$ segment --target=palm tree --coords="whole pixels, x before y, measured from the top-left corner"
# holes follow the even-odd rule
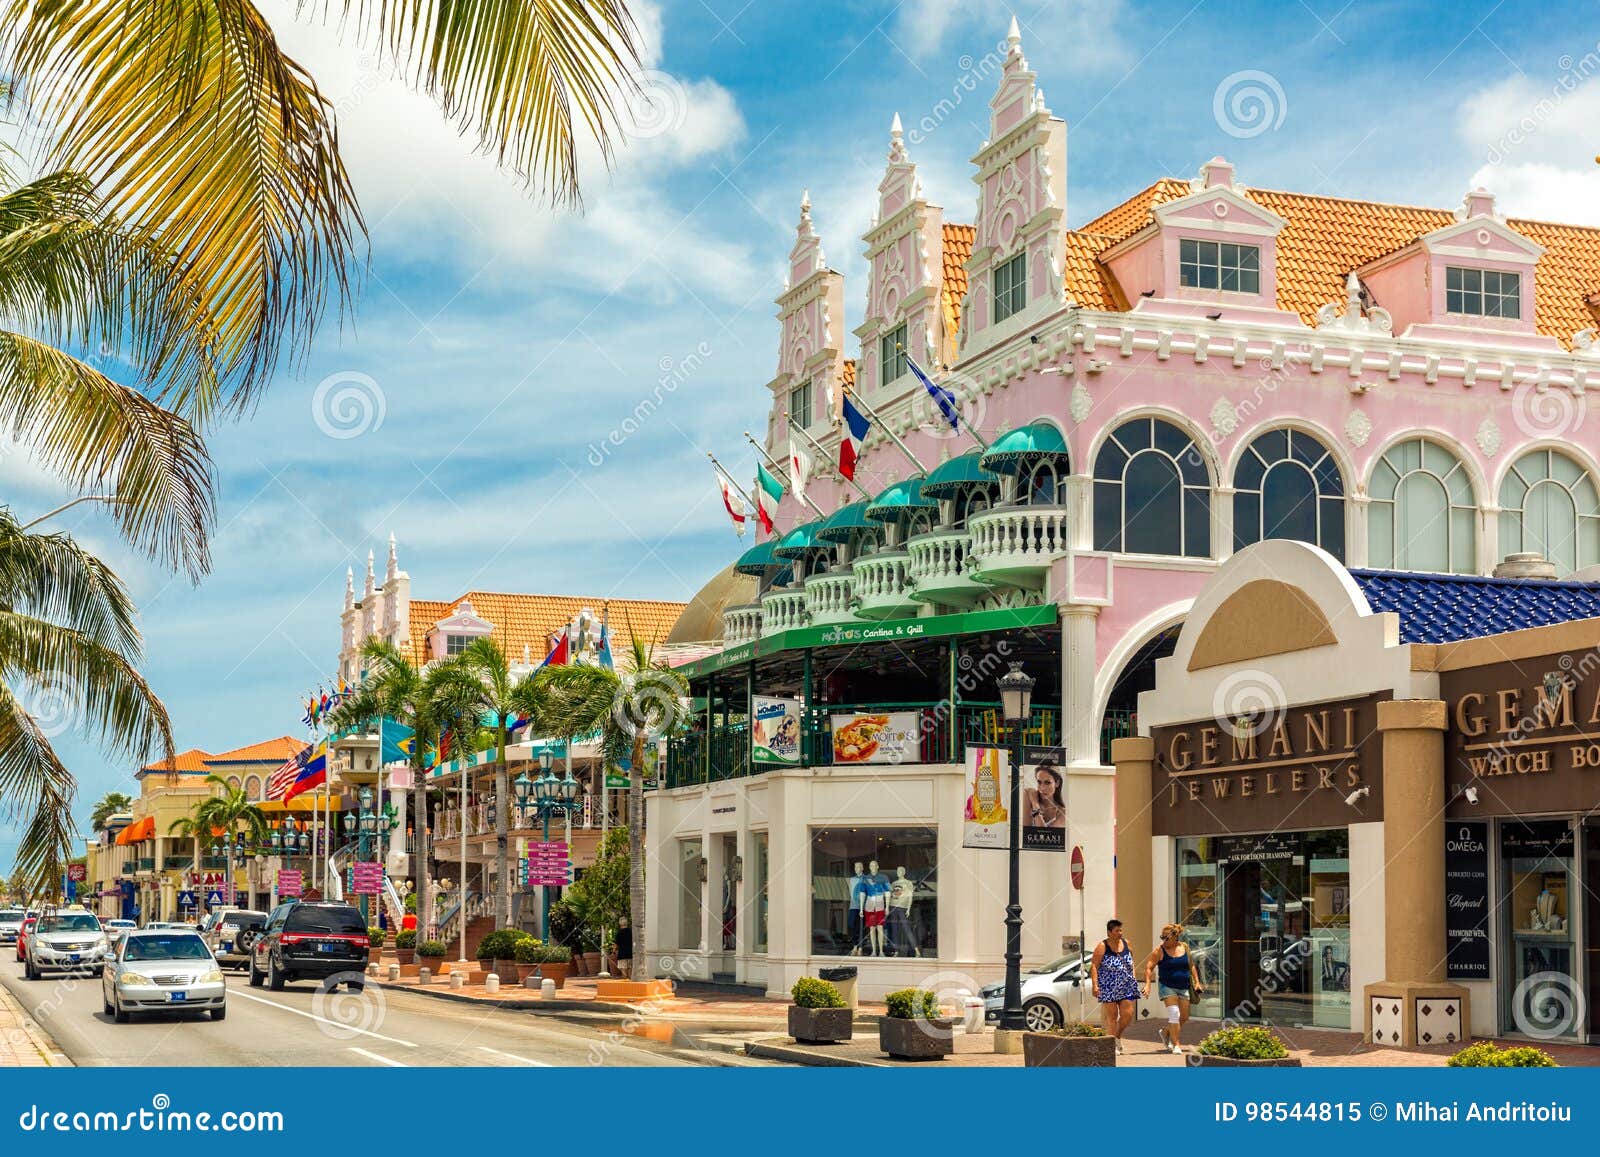
[[[92,831],[99,832],[104,828],[111,816],[129,811],[133,803],[132,797],[122,792],[113,791],[105,794],[92,810],[90,818],[90,827]]]
[[[240,831],[258,848],[266,843],[270,826],[268,818],[259,805],[251,800],[243,788],[233,786],[225,779],[215,774],[208,774],[204,782],[218,793],[198,801],[190,817],[178,821],[172,826],[186,825],[188,833],[194,835],[196,842],[195,869],[199,867],[201,840],[221,839],[226,859],[226,877],[231,891],[235,878],[234,843],[231,837]]]
[[[528,719],[536,730],[543,721],[545,697],[543,688],[531,674],[514,680],[506,654],[495,640],[483,636],[472,641],[453,661],[478,681],[480,691],[476,699],[481,718],[493,736],[497,762],[495,819],[498,881],[496,904],[496,928],[504,928],[510,925],[512,886],[508,845],[510,798],[506,752],[510,726],[519,716]],[[462,698],[470,700],[470,685],[462,687]]]
[[[65,535],[28,533],[7,509],[0,506],[0,803],[30,813],[15,857],[15,866],[40,885],[57,877],[76,837],[70,811],[77,783],[52,746],[52,737],[68,730],[93,736],[108,756],[141,758],[158,746],[170,761],[174,751],[169,715],[135,668],[143,651],[131,598],[116,574]]]
[[[645,960],[646,914],[643,835],[643,784],[645,747],[680,727],[687,717],[689,687],[683,676],[655,657],[653,646],[634,635],[630,628],[629,661],[621,671],[601,666],[574,665],[543,668],[536,677],[548,695],[544,709],[550,731],[571,741],[577,736],[600,733],[604,760],[611,763],[626,755],[631,759],[628,826],[629,840],[629,907],[636,962]]]

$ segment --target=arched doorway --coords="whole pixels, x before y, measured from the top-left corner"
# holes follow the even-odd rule
[[[1169,656],[1173,653],[1182,625],[1180,621],[1156,633],[1127,660],[1112,686],[1101,723],[1100,759],[1103,764],[1110,764],[1110,743],[1115,739],[1137,734],[1138,697],[1141,692],[1153,689],[1155,685],[1155,665],[1158,660]]]

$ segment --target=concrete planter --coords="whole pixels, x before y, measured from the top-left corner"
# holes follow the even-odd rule
[[[481,963],[486,966],[486,970],[498,976],[502,983],[510,985],[519,983],[518,964],[514,959],[497,959]]]
[[[910,1060],[925,1060],[940,1059],[953,1053],[953,1028],[956,1022],[953,1018],[907,1019],[886,1017],[879,1022],[880,1050],[894,1058]]]
[[[1116,1067],[1116,1040],[1111,1037],[1070,1037],[1047,1033],[1026,1032],[1022,1035],[1025,1067]]]
[[[582,954],[585,971],[587,975],[599,975],[601,959],[600,952],[595,952],[586,952]]]
[[[1186,1067],[1252,1068],[1302,1067],[1302,1061],[1295,1056],[1271,1059],[1244,1059],[1216,1056],[1197,1053],[1185,1054]]]
[[[788,1009],[788,1033],[797,1043],[808,1044],[837,1043],[852,1040],[853,1014],[849,1008],[813,1008],[791,1005]]]

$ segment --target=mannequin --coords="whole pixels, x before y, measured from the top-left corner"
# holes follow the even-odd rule
[[[870,947],[870,955],[880,957],[884,955],[885,927],[887,912],[887,902],[890,889],[887,879],[880,873],[878,862],[874,860],[868,863],[868,872],[863,885],[863,901],[862,916]]]
[[[906,869],[902,866],[895,869],[895,878],[890,882],[887,919],[889,946],[894,955],[921,956],[913,940],[910,919],[915,889],[914,882],[907,878]]]
[[[861,862],[854,862],[854,873],[848,881],[849,907],[847,914],[847,932],[851,945],[850,955],[855,956],[861,954],[865,940],[863,926],[863,907],[865,899],[865,885],[866,879]]]

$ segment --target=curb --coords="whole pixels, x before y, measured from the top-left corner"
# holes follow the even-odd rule
[[[64,1052],[49,1034],[38,1023],[4,985],[0,985],[0,1005],[14,1015],[35,1048],[43,1058],[46,1067],[76,1067],[75,1063]]]
[[[811,1067],[894,1067],[885,1062],[855,1059],[818,1053],[800,1047],[763,1042],[750,1042],[745,1045],[745,1055],[756,1058],[774,1060]]]
[[[492,1000],[487,998],[456,993],[445,987],[435,988],[376,981],[377,986],[387,991],[418,994],[436,999],[514,1011],[543,1012],[577,1012],[586,1011],[627,1015],[637,1015],[640,1009],[632,1005],[608,1002],[561,1000],[548,1001],[521,999]]]

